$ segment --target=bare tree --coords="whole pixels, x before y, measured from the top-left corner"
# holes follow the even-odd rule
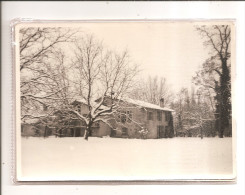
[[[173,102],[172,106],[175,111],[175,120],[174,118],[176,129],[183,129],[183,125],[184,113],[186,105],[186,94],[188,94],[188,89],[186,88],[182,88],[176,95],[176,97],[174,103]]]
[[[175,102],[173,104],[173,108],[175,111],[175,125],[177,132],[178,135],[180,131],[181,133],[188,134],[188,136],[195,136],[191,134],[194,130],[196,135],[200,135],[202,139],[204,135],[207,136],[214,136],[213,128],[208,128],[213,124],[214,120],[214,117],[212,108],[209,101],[209,96],[207,96],[206,91],[199,88],[196,92],[193,87],[191,93],[188,92],[190,91],[186,88],[182,88],[176,96]]]
[[[74,88],[77,93],[77,97],[83,100],[88,105],[88,112],[85,117],[73,109],[68,110],[74,113],[79,120],[85,121],[86,125],[84,137],[87,140],[91,132],[91,127],[95,122],[102,121],[110,126],[111,126],[110,120],[114,119],[114,114],[120,109],[121,101],[127,94],[132,85],[133,78],[137,75],[138,70],[136,65],[131,64],[127,51],[120,54],[104,49],[102,44],[95,40],[93,36],[88,36],[77,41],[75,48],[75,56],[73,62],[74,71],[73,76],[73,80]]]
[[[208,59],[202,64],[202,68],[198,71],[196,73],[196,77],[195,75],[192,79],[193,83],[197,86],[204,96],[208,97],[209,103],[209,104],[211,107],[214,114],[215,114],[215,96],[216,96],[218,92],[216,86],[219,82],[219,78],[217,74],[216,74],[217,64],[215,64],[213,60]]]
[[[47,59],[54,49],[59,43],[66,43],[70,41],[73,41],[73,36],[77,33],[77,29],[76,31],[72,31],[71,29],[67,28],[38,28],[32,27],[30,28],[24,28],[20,29],[19,35],[20,37],[19,41],[20,59],[20,70],[27,69],[31,66],[33,67],[34,65],[39,64],[43,62],[43,60]]]
[[[205,62],[203,66],[203,70],[200,71],[203,81],[205,81],[209,80],[207,78],[211,78],[210,81],[213,83],[207,82],[206,84],[203,82],[202,85],[204,84],[208,86],[205,87],[213,88],[215,93],[216,105],[216,111],[218,123],[219,135],[222,139],[225,129],[229,128],[229,122],[231,110],[231,94],[230,71],[230,58],[231,30],[230,26],[226,25],[214,25],[212,26],[205,26],[197,27],[197,30],[205,41],[204,40],[204,45],[211,49],[210,53],[211,57]]]
[[[160,99],[164,98],[164,104],[168,106],[170,105],[174,98],[173,99],[173,94],[170,89],[165,78],[160,78],[156,76],[154,77],[148,77],[148,79],[146,80],[142,79],[138,81],[136,86],[135,86],[133,91],[131,92],[131,96],[135,99],[136,99],[148,102],[153,104],[160,105]]]
[[[25,93],[22,97],[22,120],[25,122],[26,119],[36,119],[40,121],[44,121],[47,126],[46,121],[48,117],[53,117],[54,113],[61,110],[64,105],[69,104],[72,100],[73,93],[70,89],[69,71],[69,67],[66,67],[65,62],[65,55],[60,51],[53,51],[53,57],[50,56],[49,62],[42,62],[42,73],[37,79],[33,79],[27,84],[32,87],[28,89],[28,93]]]
[[[199,129],[199,133],[202,140],[204,136],[204,134],[209,137],[212,133],[212,136],[216,135],[212,132],[212,127],[209,125],[208,128],[205,128],[206,123],[207,124],[212,124],[212,123],[214,120],[214,118],[211,113],[209,108],[205,102],[203,102],[196,105],[197,106],[192,106],[192,108],[184,112],[184,118],[182,119],[186,120],[186,119],[191,122],[193,122],[188,124],[190,130],[194,128]],[[194,122],[194,126],[193,124]]]
[[[20,67],[21,82],[20,86],[21,96],[21,100],[22,122],[29,118],[40,118],[47,116],[47,108],[52,100],[56,100],[55,96],[63,90],[63,89],[58,86],[54,78],[57,78],[58,73],[54,73],[54,66],[61,68],[62,66],[59,67],[60,63],[65,63],[58,60],[64,60],[64,53],[62,58],[61,56],[57,57],[59,51],[60,53],[61,44],[64,43],[72,42],[75,34],[79,31],[63,28],[39,28],[31,27],[29,28],[24,28],[20,29],[19,36]],[[56,63],[56,59],[59,65],[51,65]]]

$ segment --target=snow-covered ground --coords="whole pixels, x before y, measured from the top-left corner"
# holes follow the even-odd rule
[[[81,138],[56,138],[52,137],[48,138],[35,138],[21,138],[22,151],[21,158],[21,170],[17,175],[19,180],[119,180],[170,179],[193,179],[191,178],[206,179],[223,178],[228,179],[233,177],[232,160],[232,138],[205,138],[202,140],[199,138],[181,138],[148,140],[132,139],[108,138],[89,138],[88,142]]]

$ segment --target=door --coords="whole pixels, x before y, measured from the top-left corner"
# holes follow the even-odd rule
[[[128,136],[128,129],[124,127],[122,129],[122,136]]]
[[[75,128],[75,137],[80,137],[81,135],[81,128]]]
[[[165,130],[164,126],[159,126],[157,127],[158,129],[158,138],[164,138],[165,136]]]

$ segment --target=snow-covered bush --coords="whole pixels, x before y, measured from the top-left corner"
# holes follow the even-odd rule
[[[144,139],[146,139],[146,137],[149,132],[147,129],[142,127],[138,132],[139,133],[141,138]]]

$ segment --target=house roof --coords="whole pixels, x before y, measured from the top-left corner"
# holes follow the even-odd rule
[[[139,100],[137,100],[129,98],[123,98],[122,101],[132,104],[137,105],[137,106],[146,108],[155,109],[159,110],[166,111],[174,112],[175,111],[166,107],[161,107],[161,106],[146,102]],[[73,102],[77,102],[87,105],[87,102],[84,100],[76,100]],[[108,107],[103,105],[102,104],[100,108],[103,109],[107,109]]]
[[[124,98],[123,101],[136,105],[140,106],[141,107],[154,109],[166,111],[174,112],[174,110],[164,107],[161,107],[161,106],[146,102],[140,100],[136,100],[129,98]]]
[[[72,104],[74,104],[76,102],[81,103],[87,105],[87,102],[85,100],[81,99],[77,99],[73,101]]]
[[[73,101],[73,103],[76,102],[86,105],[87,105],[87,101],[86,101],[82,99],[78,99],[80,100],[76,99],[78,100]],[[101,104],[100,109],[108,109],[108,107],[103,105],[102,106]],[[94,105],[99,104],[94,101],[92,102],[96,104]]]

